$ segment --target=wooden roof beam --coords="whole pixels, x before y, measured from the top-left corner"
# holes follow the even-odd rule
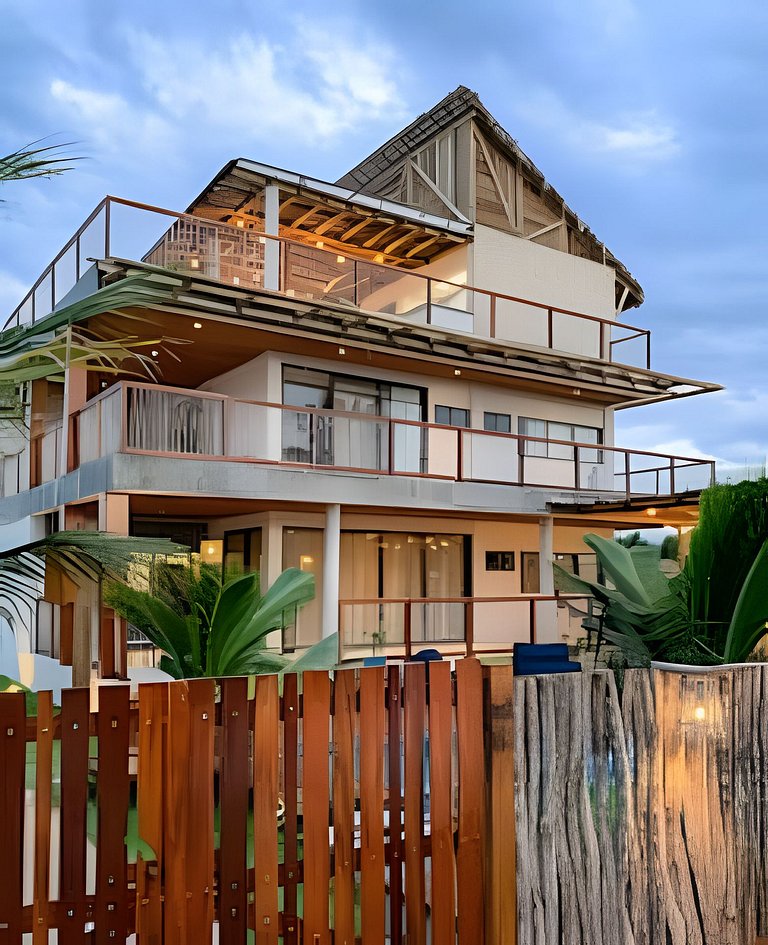
[[[303,223],[314,215],[323,208],[321,205],[314,205],[311,209],[304,213],[289,225],[293,228],[300,228]]]
[[[402,226],[403,224],[399,222],[395,222],[381,230],[376,234],[365,242],[363,244],[363,248],[370,248],[374,247],[376,243],[394,230]]]
[[[319,226],[315,228],[314,232],[318,235],[322,235],[332,228],[339,221],[347,216],[351,215],[351,211],[344,210],[334,215]]]

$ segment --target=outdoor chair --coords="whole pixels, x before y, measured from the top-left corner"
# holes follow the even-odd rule
[[[570,660],[567,645],[563,643],[543,644],[534,644],[518,643],[514,645],[513,656],[513,669],[514,675],[539,675],[576,672],[581,672],[581,663]]]

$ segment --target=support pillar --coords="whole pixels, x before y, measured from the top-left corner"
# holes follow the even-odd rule
[[[552,515],[539,518],[539,559],[540,593],[545,596],[552,596],[554,591],[553,557],[554,559],[553,544],[554,522]],[[560,642],[557,627],[557,606],[555,602],[541,602],[536,605],[536,642],[543,643]]]
[[[267,239],[265,247],[264,288],[271,290],[278,291],[280,287],[280,243],[273,239]],[[264,234],[279,236],[279,186],[275,184],[266,184],[264,191]]]
[[[323,593],[321,638],[326,638],[337,632],[339,628],[338,612],[339,604],[340,556],[340,536],[341,508],[339,504],[331,504],[326,506],[326,518],[324,534],[323,565]]]

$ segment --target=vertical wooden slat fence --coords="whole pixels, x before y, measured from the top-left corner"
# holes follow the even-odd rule
[[[256,679],[192,680],[141,686],[137,705],[123,685],[100,689],[95,712],[87,690],[64,691],[61,708],[54,711],[49,693],[38,696],[37,718],[26,718],[23,694],[0,693],[0,945],[21,942],[23,932],[42,945],[56,929],[58,943],[123,942],[135,932],[138,945],[209,942],[215,921],[221,945],[390,945],[752,945],[768,926],[768,667],[759,665],[705,674],[628,671],[621,695],[609,672],[513,679],[510,666],[485,667],[470,659],[448,664],[394,666]]]

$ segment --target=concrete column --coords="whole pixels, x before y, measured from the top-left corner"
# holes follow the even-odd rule
[[[339,628],[338,621],[340,566],[340,516],[341,508],[339,504],[331,504],[326,506],[326,518],[324,534],[323,565],[323,595],[321,636],[325,638],[337,632]]]
[[[539,558],[540,594],[551,597],[554,593],[554,578],[552,565],[554,556],[553,547],[553,538],[554,524],[552,516],[548,516],[539,518]],[[543,643],[559,642],[557,627],[557,605],[553,602],[541,602],[536,605],[536,642]]]
[[[279,186],[275,184],[267,184],[264,190],[264,233],[278,237],[279,233]],[[280,287],[279,269],[280,265],[280,244],[277,240],[266,239],[265,251],[264,288],[277,291]]]

